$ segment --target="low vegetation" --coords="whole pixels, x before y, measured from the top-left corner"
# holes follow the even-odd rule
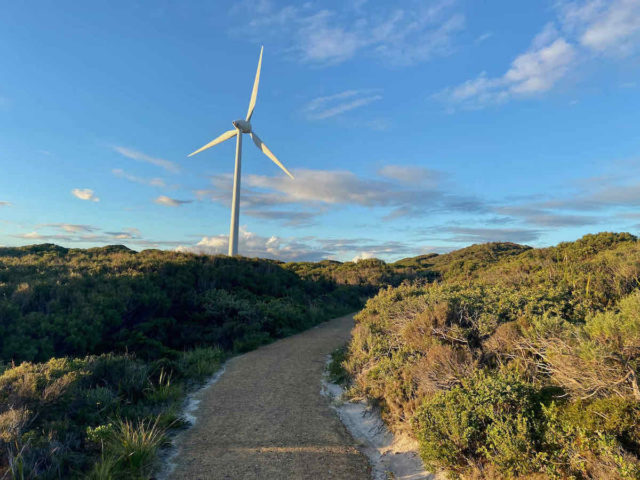
[[[104,354],[80,359],[55,358],[39,363],[23,362],[18,366],[6,369],[0,377],[0,440],[3,450],[4,469],[11,478],[72,478],[83,474],[96,479],[126,479],[149,478],[156,452],[166,441],[166,430],[183,425],[180,415],[183,396],[189,385],[203,380],[217,369],[224,356],[220,349],[201,348],[177,355],[174,360],[164,359],[148,362],[129,355]]]
[[[340,285],[329,277],[316,280],[302,276],[281,263],[267,260],[204,256],[151,250],[138,253],[120,246],[80,250],[47,245],[0,249],[0,359],[5,363],[0,365],[0,478],[37,479],[87,478],[98,479],[150,479],[156,453],[166,442],[168,429],[182,426],[180,411],[186,390],[212,374],[227,354],[241,352],[360,308],[367,292],[365,287]]]
[[[120,246],[80,250],[47,245],[0,249],[0,477],[22,479],[145,479],[152,478],[156,453],[167,441],[167,432],[182,425],[180,410],[186,392],[213,373],[227,355],[245,351],[361,307],[372,295],[359,315],[350,346],[333,354],[332,379],[352,382],[352,391],[378,404],[390,428],[416,437],[422,457],[431,468],[446,469],[453,476],[484,478],[640,478],[640,392],[637,379],[640,357],[640,241],[628,234],[598,234],[543,250],[507,243],[477,245],[444,255],[425,255],[388,264],[376,259],[354,262],[283,263],[269,260],[207,256],[152,250],[136,252]]]
[[[435,282],[418,281],[384,289],[356,317],[357,325],[343,364],[352,377],[354,394],[363,395],[380,405],[385,419],[392,429],[408,433],[418,440],[423,461],[432,469],[444,469],[454,477],[477,478],[640,478],[640,391],[637,378],[640,366],[640,242],[632,235],[602,233],[546,249],[530,249],[509,245],[490,245],[465,249],[450,255],[404,260],[401,264],[429,263]]]
[[[339,285],[329,279],[321,282],[302,277],[279,262],[259,259],[230,258],[225,256],[206,256],[154,250],[135,252],[122,246],[87,249],[66,249],[52,244],[15,248],[0,248],[0,357],[6,361],[46,361],[50,358],[113,352],[135,352],[138,357],[147,359],[172,358],[178,352],[199,346],[218,345],[226,351],[245,351],[272,340],[309,327],[332,316],[355,310],[362,305],[362,291]]]

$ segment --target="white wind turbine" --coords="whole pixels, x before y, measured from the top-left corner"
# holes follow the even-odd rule
[[[254,132],[250,122],[256,102],[262,61],[263,47],[261,47],[260,55],[252,92],[246,119],[240,119],[232,122],[234,129],[225,132],[210,142],[189,155],[192,156],[233,137],[237,136],[234,179],[229,244],[229,248],[228,252],[229,256],[233,256],[237,255],[238,245],[238,240],[237,236],[238,228],[240,204],[241,158],[242,154],[242,134],[248,133],[257,147],[287,174],[289,177],[294,178],[291,174]]]

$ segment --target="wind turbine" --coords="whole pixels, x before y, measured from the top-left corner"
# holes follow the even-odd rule
[[[235,159],[235,167],[233,189],[229,243],[229,248],[228,252],[229,256],[236,256],[238,248],[238,240],[237,236],[238,228],[240,204],[241,164],[242,148],[242,134],[249,134],[257,147],[289,176],[293,179],[293,176],[262,141],[253,130],[250,121],[252,117],[256,102],[262,62],[263,46],[261,48],[258,65],[250,100],[248,111],[245,119],[236,120],[232,122],[234,129],[225,132],[207,144],[187,156],[190,157],[233,137],[237,136]]]

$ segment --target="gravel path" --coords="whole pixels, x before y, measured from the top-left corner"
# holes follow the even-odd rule
[[[367,460],[357,449],[355,443],[320,392],[326,355],[347,341],[353,324],[352,316],[346,316],[232,359],[226,365],[226,371],[216,383],[200,393],[196,424],[181,437],[174,462],[176,466],[170,478],[188,480],[288,479],[332,479],[367,480],[371,478]]]

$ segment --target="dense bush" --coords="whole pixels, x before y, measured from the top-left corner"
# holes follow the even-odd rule
[[[54,356],[77,356],[115,351],[136,353],[138,357],[150,359],[175,356],[176,352],[202,345],[217,345],[226,350],[244,351],[271,340],[303,329],[334,316],[356,310],[362,304],[363,294],[359,289],[338,285],[329,279],[319,282],[301,277],[278,262],[268,260],[206,256],[154,250],[135,252],[123,247],[109,247],[84,250],[62,248],[51,244],[17,248],[0,248],[0,359],[7,361],[45,361]]]
[[[337,381],[350,374],[355,389],[380,405],[385,419],[394,430],[403,430],[417,437],[425,462],[463,476],[474,474],[484,478],[640,478],[640,392],[637,381],[640,349],[640,243],[630,234],[598,234],[543,250],[507,243],[476,245],[444,255],[429,254],[389,264],[375,259],[356,262],[283,263],[269,260],[204,256],[152,250],[137,253],[119,246],[82,250],[46,245],[0,249],[0,362],[0,468],[14,478],[150,478],[154,454],[164,442],[167,429],[180,424],[179,407],[189,386],[211,374],[227,353],[244,351],[358,308],[366,297],[380,291],[361,312],[348,350],[335,352],[332,373]]]
[[[541,463],[538,457],[543,427],[539,395],[533,387],[514,374],[505,372],[489,373],[479,371],[470,377],[463,378],[460,384],[447,391],[440,392],[427,399],[418,410],[413,419],[413,423],[421,448],[421,455],[431,467],[443,466],[455,472],[462,471],[467,467],[487,464],[504,473],[514,475],[536,471]]]
[[[226,354],[245,351],[360,307],[370,287],[340,285],[328,276],[316,279],[303,277],[281,263],[268,260],[206,256],[149,250],[138,253],[119,246],[83,250],[67,249],[53,245],[0,249],[0,361],[5,361],[0,381],[0,477],[52,479],[84,477],[118,479],[151,478],[155,454],[166,440],[165,431],[181,424],[179,414],[186,389],[213,373]]]
[[[102,478],[147,478],[153,466],[155,452],[165,440],[164,431],[181,424],[180,413],[183,395],[191,382],[201,381],[217,369],[224,356],[222,350],[210,348],[179,354],[175,360],[146,362],[129,355],[106,354],[78,359],[54,358],[42,363],[24,362],[18,366],[6,369],[0,377],[0,447],[3,453],[0,468],[15,478],[71,478],[93,470],[92,476],[102,471]],[[97,465],[93,466],[96,457],[101,458]]]
[[[406,431],[420,440],[422,458],[429,464],[463,476],[475,473],[485,478],[509,478],[531,475],[558,478],[640,478],[640,438],[636,425],[640,424],[640,392],[637,381],[640,357],[640,243],[632,235],[604,233],[545,249],[523,249],[496,259],[487,254],[480,260],[466,259],[462,268],[450,259],[437,271],[439,280],[433,283],[416,282],[382,290],[356,318],[357,323],[344,365],[352,376],[354,389],[382,406],[383,416],[393,429]],[[437,257],[420,261],[433,263]]]

